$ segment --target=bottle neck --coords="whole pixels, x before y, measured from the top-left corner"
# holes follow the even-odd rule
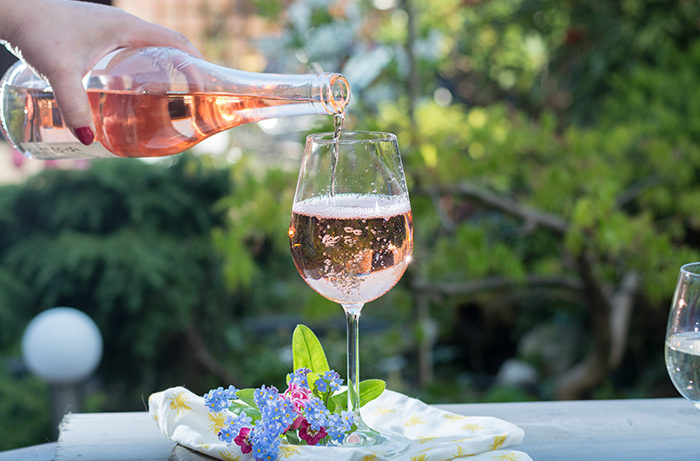
[[[343,75],[336,73],[323,73],[318,75],[316,79],[317,84],[310,87],[310,94],[320,94],[320,101],[328,113],[332,115],[336,114],[343,113],[348,105],[351,93],[349,85],[346,79]]]
[[[226,94],[241,96],[255,96],[277,101],[282,104],[286,101],[298,107],[291,115],[314,114],[338,114],[344,111],[350,99],[350,90],[346,77],[337,73],[299,74],[282,74],[249,72],[220,66],[191,56],[174,48],[147,47],[138,49],[126,48],[115,51],[101,60],[87,77],[86,87],[105,88],[146,93],[161,93],[166,92],[183,93],[200,92]]]
[[[281,101],[287,101],[297,107],[298,112],[290,115],[319,114],[327,114],[334,115],[344,112],[349,102],[351,94],[349,85],[346,78],[342,74],[325,72],[317,74],[282,74],[249,72],[208,64],[218,69],[211,69],[210,75],[217,75],[218,85],[215,85],[213,80],[209,81],[207,87],[203,88],[204,91],[220,91],[231,94],[260,96]]]

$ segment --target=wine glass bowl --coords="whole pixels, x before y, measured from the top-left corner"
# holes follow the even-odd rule
[[[668,373],[674,385],[681,395],[700,409],[700,263],[690,263],[681,267],[677,282],[667,325],[665,345],[665,360]]]
[[[379,297],[391,289],[403,275],[411,259],[413,248],[413,221],[407,188],[396,136],[390,133],[374,132],[345,132],[340,139],[332,133],[313,134],[307,137],[295,195],[289,231],[291,253],[297,270],[309,286],[328,299],[341,304],[346,315],[348,339],[348,409],[353,412],[358,429],[345,439],[343,446],[378,446],[374,451],[385,456],[397,455],[407,449],[408,441],[394,434],[381,434],[371,429],[362,421],[359,405],[359,369],[358,322],[364,304]]]
[[[396,138],[393,134],[373,132],[348,132],[336,145],[331,133],[314,134],[308,137],[296,192],[289,232],[291,252],[296,266],[301,276],[315,291],[347,308],[360,306],[381,296],[395,285],[404,273],[411,258],[413,246],[412,215]]]

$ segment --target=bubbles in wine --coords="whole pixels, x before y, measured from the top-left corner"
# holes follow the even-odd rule
[[[294,205],[289,233],[291,250],[295,265],[306,282],[319,293],[332,300],[345,304],[368,302],[384,294],[401,278],[410,260],[413,246],[412,214],[407,196],[338,194],[333,197],[327,196],[305,200]]]

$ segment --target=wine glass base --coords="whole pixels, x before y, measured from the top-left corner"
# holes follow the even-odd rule
[[[410,440],[398,434],[392,433],[380,433],[366,426],[365,426],[348,435],[341,444],[335,446],[346,448],[368,448],[376,455],[388,458],[399,456],[409,448]]]

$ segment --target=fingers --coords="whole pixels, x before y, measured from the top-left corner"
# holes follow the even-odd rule
[[[76,72],[63,70],[59,70],[47,76],[52,87],[65,124],[69,128],[83,144],[87,145],[91,144],[94,138],[94,128],[92,115],[87,94],[82,84],[81,76]]]
[[[166,46],[173,46],[197,58],[204,59],[203,55],[199,51],[190,41],[184,34],[168,29],[163,28],[159,26],[159,28],[166,30],[169,36],[166,41],[161,45]]]
[[[177,48],[189,54],[198,58],[203,59],[202,55],[199,51],[184,34],[156,24],[148,23],[135,17],[136,21],[132,30],[123,33],[124,39],[122,45],[137,47],[142,46],[165,46]]]

